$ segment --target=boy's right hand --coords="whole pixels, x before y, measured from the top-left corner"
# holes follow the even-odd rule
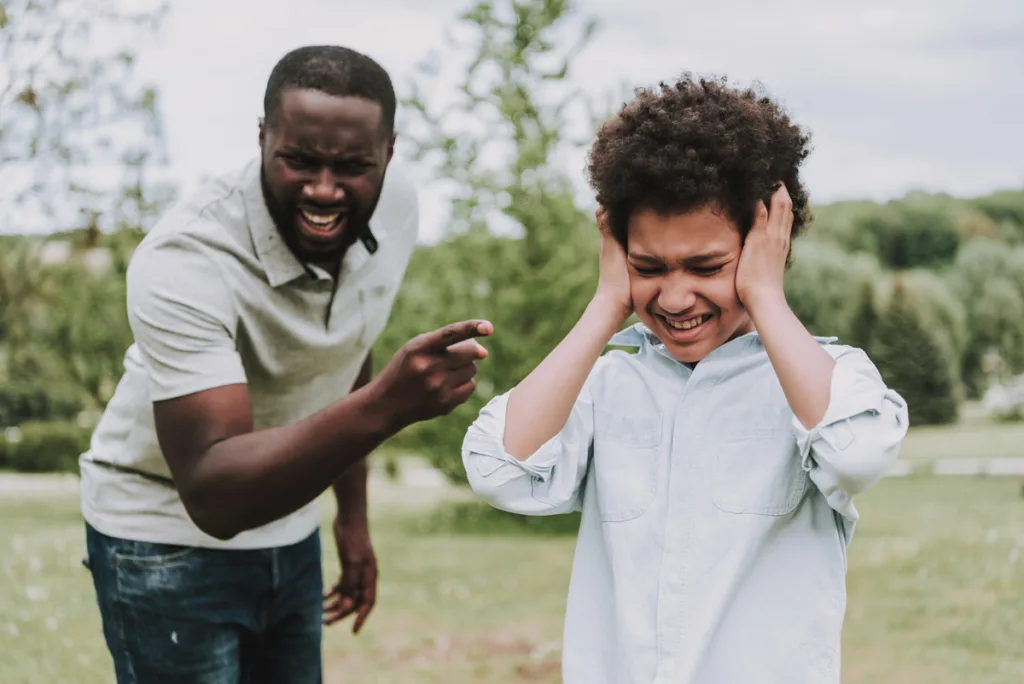
[[[601,235],[600,250],[600,264],[599,281],[595,298],[616,312],[623,322],[632,314],[633,308],[627,264],[625,251],[612,235],[608,223],[607,211],[600,206],[595,214]]]
[[[419,335],[408,342],[396,353],[375,380],[379,404],[398,429],[410,424],[447,414],[467,400],[475,388],[476,361],[487,357],[487,351],[473,338],[492,334],[494,328],[489,321],[471,320],[451,324],[435,331]]]

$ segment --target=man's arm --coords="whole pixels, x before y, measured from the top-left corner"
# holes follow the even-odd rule
[[[387,438],[411,423],[447,413],[467,399],[474,389],[475,361],[486,357],[486,351],[471,338],[492,333],[490,323],[469,320],[417,337],[402,348],[375,380],[303,421],[254,432],[247,386],[243,384],[228,385],[154,403],[154,418],[160,444],[189,515],[202,531],[224,540],[286,516],[312,501]]]
[[[339,478],[335,480],[332,486],[337,504],[337,519],[340,524],[355,523],[365,523],[367,516],[367,480],[369,468],[367,459],[363,458],[351,465]],[[367,357],[353,386],[352,391],[357,391],[368,384],[372,377],[372,351]]]

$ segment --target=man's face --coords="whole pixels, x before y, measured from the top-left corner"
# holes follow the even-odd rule
[[[290,88],[282,91],[277,111],[260,128],[264,187],[271,213],[284,239],[300,259],[328,267],[334,266],[368,223],[376,207],[386,168],[393,154],[394,137],[384,124],[380,104],[362,98],[332,96],[316,90]]]
[[[736,227],[720,213],[707,207],[688,213],[661,217],[653,211],[638,212],[631,217],[628,230],[628,258],[632,299],[638,318],[650,328],[676,360],[686,363],[698,362],[714,349],[737,336],[752,331],[752,324],[738,297],[735,286],[735,274],[741,250],[740,235]]]

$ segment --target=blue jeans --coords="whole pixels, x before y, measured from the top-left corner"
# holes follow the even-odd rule
[[[244,684],[271,683],[320,684],[322,676],[321,632],[323,591],[319,532],[292,546],[256,550],[228,551],[132,541],[108,537],[86,524],[87,559],[93,579],[107,646],[113,658],[118,684],[180,683],[185,684]]]

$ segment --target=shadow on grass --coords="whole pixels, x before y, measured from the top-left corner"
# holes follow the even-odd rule
[[[512,535],[575,536],[579,530],[580,513],[551,516],[523,516],[500,511],[482,502],[454,502],[439,506],[428,515],[408,521],[409,528],[417,534],[442,535]]]

